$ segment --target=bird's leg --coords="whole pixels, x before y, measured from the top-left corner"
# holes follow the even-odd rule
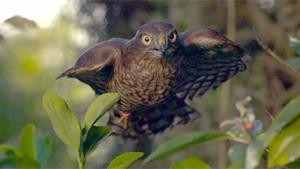
[[[123,129],[125,129],[125,131],[128,127],[128,119],[131,114],[130,112],[122,112],[121,110],[120,114],[121,113],[120,123],[124,124],[123,125]]]

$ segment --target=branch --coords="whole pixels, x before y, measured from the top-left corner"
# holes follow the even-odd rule
[[[281,67],[278,68],[280,69],[292,77],[296,83],[300,83],[300,72],[298,71],[294,68],[288,64],[273,52],[263,41],[259,36],[256,36],[256,40],[258,43],[267,54],[274,62],[276,64]]]

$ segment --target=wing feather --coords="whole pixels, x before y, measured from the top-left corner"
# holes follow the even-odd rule
[[[183,98],[187,104],[190,104],[193,97],[203,95],[208,89],[215,89],[224,82],[240,72],[244,71],[246,68],[246,61],[250,59],[249,55],[238,45],[224,36],[213,30],[205,28],[195,28],[180,34],[180,49],[176,58],[181,61],[177,63],[178,72],[175,84],[175,90],[178,98]],[[182,59],[178,59],[179,56]]]
[[[63,72],[58,78],[65,77],[71,77],[76,78],[81,81],[89,85],[97,94],[101,94],[107,91],[107,86],[113,74],[116,64],[121,63],[122,51],[122,46],[128,41],[125,39],[117,38],[113,38],[113,39],[99,43],[87,50],[82,54],[80,56],[73,67],[70,68]]]

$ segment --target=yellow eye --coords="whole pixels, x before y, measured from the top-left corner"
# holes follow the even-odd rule
[[[177,36],[175,32],[171,33],[169,37],[170,41],[174,43],[175,41],[176,43],[176,40]]]
[[[150,45],[152,40],[150,36],[146,35],[142,36],[142,43],[145,45]]]

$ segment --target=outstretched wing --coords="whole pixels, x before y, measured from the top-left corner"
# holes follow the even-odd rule
[[[57,78],[65,77],[65,76],[69,77],[73,77],[91,86],[97,94],[100,94],[106,92],[108,83],[112,76],[114,71],[113,71],[116,64],[120,63],[122,54],[122,46],[128,41],[125,39],[117,38],[113,38],[113,39],[99,43],[94,46],[83,53],[79,58],[74,66],[68,69]]]
[[[246,66],[245,62],[251,57],[246,54],[244,50],[234,42],[224,36],[213,30],[205,28],[201,29],[196,27],[196,29],[192,29],[180,34],[180,47],[178,55],[176,57],[178,61],[177,64],[178,71],[175,84],[175,90],[178,97],[184,99],[187,104],[190,104],[193,97],[203,95],[209,88],[215,89],[222,83],[236,74],[245,70]]]

